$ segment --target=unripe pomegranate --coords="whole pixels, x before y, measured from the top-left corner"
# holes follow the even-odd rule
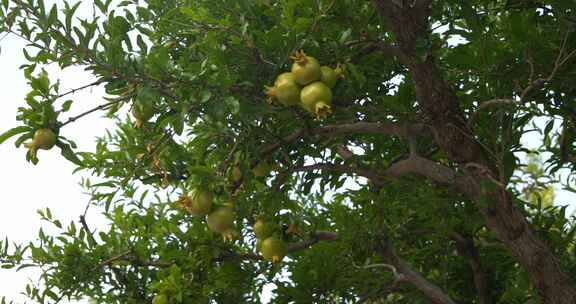
[[[46,128],[42,128],[35,131],[33,138],[31,143],[26,144],[25,146],[33,150],[41,149],[48,150],[52,148],[56,144],[57,140],[57,135],[50,129]]]
[[[260,252],[262,251],[262,244],[263,240],[259,239],[256,239],[256,245],[255,243],[257,251]]]
[[[282,240],[276,237],[272,236],[262,241],[261,247],[261,251],[263,258],[273,263],[277,263],[281,261],[287,253],[287,247],[286,243]]]
[[[267,222],[259,217],[255,223],[253,227],[254,233],[257,239],[261,239],[262,240],[267,238],[271,236],[275,230],[275,226],[271,223]]]
[[[132,108],[132,114],[136,120],[136,127],[138,128],[142,127],[144,123],[151,119],[156,113],[156,109],[155,109],[153,104],[149,102],[143,102],[136,100],[133,105]]]
[[[321,77],[321,71],[319,62],[315,58],[310,56],[306,56],[304,52],[301,50],[297,53],[291,58],[295,60],[292,66],[291,71],[293,75],[296,82],[301,85],[306,85],[315,81],[318,81]]]
[[[270,98],[274,97],[277,98],[280,103],[286,106],[290,106],[298,104],[300,101],[300,92],[301,88],[295,81],[294,77],[292,73],[283,73],[278,76],[275,82],[274,87],[268,88],[266,93]]]
[[[335,68],[337,69],[332,69],[331,67],[327,66],[322,66],[321,69],[321,78],[320,80],[330,88],[334,87],[337,81],[341,76],[342,74],[342,70],[339,65]]]
[[[211,213],[207,216],[207,224],[210,229],[211,230],[217,233],[225,233],[229,231],[233,227],[235,215],[233,210],[229,207],[222,207]]]
[[[159,294],[155,296],[152,301],[152,304],[168,304],[168,297],[166,295],[162,294]]]
[[[213,196],[211,192],[201,189],[195,189],[188,194],[190,195],[180,197],[178,204],[191,214],[191,215],[200,217],[208,214],[212,208],[213,200]]]
[[[302,107],[306,110],[310,112],[315,114],[318,119],[325,116],[331,112],[332,93],[329,87],[324,84],[323,82],[317,81],[306,86],[302,89],[301,94]]]

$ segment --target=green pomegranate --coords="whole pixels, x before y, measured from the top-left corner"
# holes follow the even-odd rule
[[[294,62],[292,66],[291,71],[296,82],[301,85],[306,85],[315,81],[318,81],[321,77],[321,70],[319,62],[315,58],[310,56],[306,56],[304,52],[301,49],[298,53],[293,56]]]
[[[269,175],[271,170],[269,164],[265,161],[261,161],[256,165],[252,171],[255,177],[264,177]]]
[[[260,252],[262,251],[262,244],[263,240],[259,239],[256,239],[256,245],[255,243],[257,251]]]
[[[302,107],[306,110],[316,115],[317,119],[325,116],[331,112],[332,92],[330,88],[322,82],[318,81],[305,86],[302,90],[301,95]]]
[[[277,263],[281,261],[287,253],[288,249],[286,243],[282,240],[276,237],[272,236],[273,237],[269,237],[262,241],[261,247],[261,251],[263,258],[273,263]]]
[[[152,301],[152,304],[167,304],[169,303],[168,298],[166,295],[162,294],[159,294],[155,296]]]
[[[200,217],[207,215],[210,211],[212,207],[213,201],[213,196],[211,192],[201,189],[196,189],[191,191],[188,196],[182,196],[179,201],[180,206],[187,210],[191,215]]]
[[[145,102],[135,101],[132,107],[132,114],[136,120],[136,127],[142,127],[144,123],[151,119],[156,113],[156,111],[153,104],[152,104],[148,102]]]
[[[327,66],[322,66],[321,69],[321,78],[320,80],[330,88],[334,87],[338,79],[339,78],[340,78],[342,74],[342,70],[339,65],[335,68],[337,69],[332,69],[331,67]]]
[[[263,240],[271,236],[273,233],[275,229],[274,225],[262,219],[258,219],[255,223],[253,227],[254,233],[257,239]]]
[[[298,104],[300,101],[300,92],[301,88],[295,81],[294,77],[292,73],[283,73],[278,76],[273,87],[267,89],[267,94],[269,98],[276,97],[280,103],[286,106],[290,106]]]
[[[207,224],[210,229],[211,230],[217,233],[225,233],[232,229],[234,222],[235,215],[233,210],[229,207],[222,207],[211,213],[207,216]]]
[[[42,149],[47,150],[53,148],[57,141],[57,135],[50,129],[46,128],[42,128],[35,131],[33,138],[31,143],[24,145],[32,150]]]

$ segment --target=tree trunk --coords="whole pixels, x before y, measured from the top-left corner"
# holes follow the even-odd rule
[[[524,216],[514,204],[514,201],[506,191],[497,184],[498,170],[488,156],[469,128],[459,107],[459,102],[455,93],[443,79],[431,53],[423,61],[416,53],[416,42],[427,37],[429,31],[428,18],[430,10],[428,0],[408,1],[374,0],[375,5],[387,22],[386,26],[392,30],[396,39],[400,59],[410,70],[411,76],[415,84],[416,96],[426,116],[435,130],[435,142],[446,154],[450,160],[459,163],[468,180],[476,184],[476,189],[481,185],[494,185],[497,189],[490,191],[474,191],[470,189],[462,189],[472,199],[476,201],[489,229],[497,236],[529,275],[532,283],[537,290],[543,303],[552,304],[576,304],[576,287],[570,277],[561,269],[557,259],[547,245],[541,240],[537,238]]]

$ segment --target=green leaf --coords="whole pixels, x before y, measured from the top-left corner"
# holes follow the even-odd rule
[[[53,25],[57,19],[57,5],[55,4],[54,3],[49,13],[47,20],[47,26],[49,27]]]
[[[18,126],[20,127],[16,127],[9,130],[0,135],[0,144],[1,144],[5,141],[11,137],[21,133],[34,131],[33,130],[31,127],[25,126]]]
[[[54,220],[52,223],[57,227],[61,229],[62,227],[62,225],[60,221],[58,220]]]
[[[49,84],[50,84],[47,72],[43,69],[42,71],[37,78],[32,77],[31,82],[31,87],[36,90],[37,90],[42,93],[42,94],[47,95],[49,90]]]
[[[73,100],[69,100],[71,99],[67,100],[62,104],[61,111],[63,112],[67,112],[70,108],[73,102]]]
[[[64,143],[60,141],[58,141],[56,145],[61,149],[61,155],[65,157],[68,160],[79,166],[83,167],[84,163],[80,160],[76,154],[72,149],[69,144]]]

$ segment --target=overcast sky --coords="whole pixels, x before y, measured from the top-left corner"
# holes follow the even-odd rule
[[[59,154],[59,149],[55,148],[49,151],[41,150],[38,154],[40,162],[35,166],[25,160],[26,148],[15,149],[13,138],[0,146],[0,184],[2,188],[0,199],[0,237],[8,236],[9,240],[19,243],[36,240],[40,226],[47,232],[56,232],[56,228],[45,222],[40,221],[37,210],[49,207],[55,217],[65,224],[76,221],[83,212],[89,197],[82,193],[82,189],[78,184],[81,176],[72,174],[74,166]],[[0,76],[2,87],[0,110],[0,133],[18,125],[15,119],[18,107],[22,105],[25,96],[29,90],[19,66],[25,63],[22,56],[23,42],[16,37],[8,36],[0,44],[2,48],[0,55]],[[100,113],[95,113],[63,128],[61,134],[74,140],[78,145],[80,150],[94,150],[95,145],[94,136],[102,135],[104,130],[113,126],[111,120],[102,118]],[[22,303],[26,298],[18,295],[24,289],[28,277],[38,273],[30,268],[17,273],[13,270],[0,269],[0,295]],[[62,91],[87,84],[94,80],[89,74],[77,68],[68,69],[63,73],[58,71],[55,66],[49,66],[52,79],[60,78],[62,83]],[[103,94],[102,87],[77,93],[72,98],[76,100],[70,112],[73,116],[106,101],[101,98]],[[91,226],[96,227],[105,225],[96,212],[89,215],[87,220]]]
[[[78,185],[81,175],[72,175],[74,166],[59,154],[59,149],[39,152],[40,163],[35,166],[25,160],[26,149],[22,147],[16,150],[12,139],[0,145],[0,184],[2,188],[0,199],[0,238],[7,237],[11,241],[22,243],[37,239],[38,230],[41,226],[48,233],[58,231],[47,223],[40,221],[37,210],[49,207],[54,217],[59,219],[64,224],[77,220],[83,212],[89,197],[82,193],[82,188]],[[2,86],[0,109],[0,133],[18,125],[15,119],[18,107],[22,104],[25,96],[29,90],[19,66],[25,63],[22,55],[23,41],[13,36],[9,36],[0,42],[1,49],[0,58],[0,82]],[[74,140],[78,145],[80,151],[93,151],[95,146],[94,137],[104,134],[104,129],[113,127],[112,121],[104,118],[100,113],[95,113],[63,128],[61,134]],[[38,272],[29,267],[26,271],[17,272],[10,270],[0,269],[0,295],[23,304],[26,298],[20,295],[29,279],[37,276]],[[59,71],[56,66],[49,66],[51,80],[61,79],[62,92],[94,81],[90,74],[78,68],[70,68],[63,72]],[[76,93],[72,96],[75,102],[70,112],[73,116],[104,102],[102,88],[93,88]],[[104,227],[105,223],[98,213],[97,209],[91,207],[92,212],[86,218],[92,228]],[[557,189],[557,205],[576,201],[576,195]],[[534,147],[539,139],[533,131],[530,138],[524,139]],[[576,204],[572,204],[569,210],[573,211]]]

